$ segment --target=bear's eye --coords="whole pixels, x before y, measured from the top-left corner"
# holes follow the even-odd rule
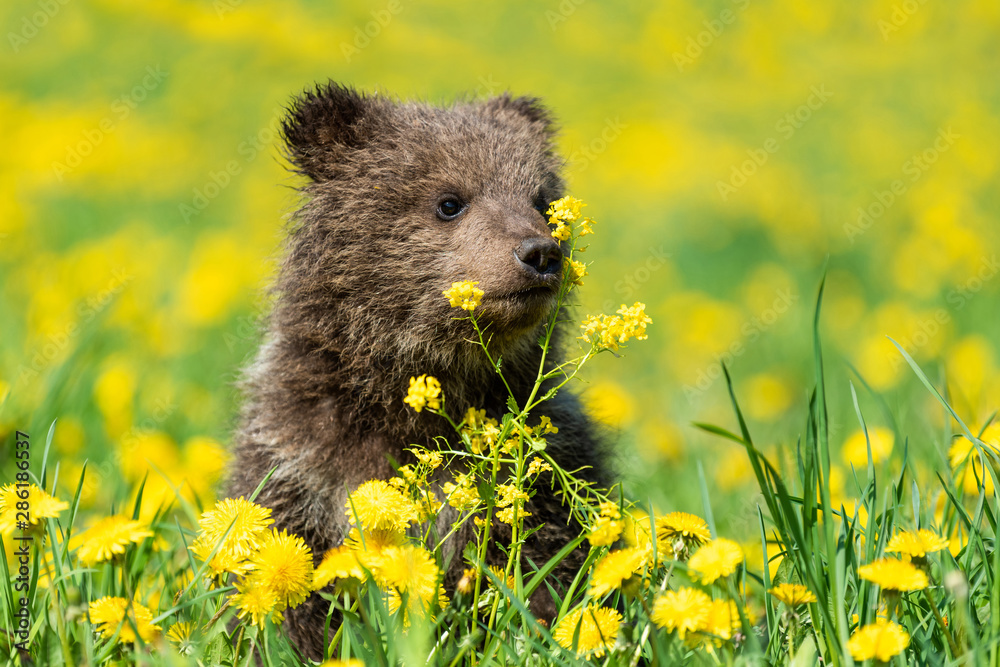
[[[547,211],[550,205],[546,198],[545,198],[540,195],[534,200],[533,206],[543,217],[547,215]]]
[[[438,203],[437,214],[440,219],[447,221],[453,220],[461,214],[465,207],[461,201],[455,197],[447,197]]]

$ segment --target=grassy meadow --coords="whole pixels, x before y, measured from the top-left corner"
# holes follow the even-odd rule
[[[637,4],[618,2],[244,2],[240,0],[20,0],[0,6],[0,114],[7,142],[0,169],[0,485],[0,524],[9,583],[0,594],[0,653],[14,664],[248,664],[256,650],[274,665],[300,663],[282,635],[280,614],[318,582],[337,581],[331,602],[347,620],[329,631],[338,657],[373,664],[795,664],[872,662],[1000,665],[1000,553],[996,548],[1000,388],[1000,84],[1000,4],[985,0],[937,4],[914,0],[830,4],[757,0]],[[472,554],[467,589],[438,591],[435,540],[402,536],[428,521],[426,477],[440,462],[428,451],[419,470],[369,497],[394,507],[389,556],[369,557],[365,531],[387,529],[355,507],[361,545],[314,571],[293,539],[272,534],[254,508],[216,506],[239,396],[234,384],[257,348],[286,215],[295,208],[297,180],[281,159],[276,129],[290,95],[325,79],[436,102],[511,92],[541,96],[559,120],[569,193],[584,200],[597,232],[585,238],[587,274],[567,299],[577,320],[641,302],[646,308],[591,324],[572,383],[615,444],[624,493],[591,492],[533,462],[545,433],[521,405],[496,426],[451,413],[470,450],[443,454],[488,486],[458,481],[468,514],[505,512],[517,538],[521,496],[544,474],[568,484],[591,559],[572,590],[552,590],[562,613],[549,628],[524,605],[547,566],[520,562],[515,538],[505,572],[480,572]],[[259,577],[279,556],[298,560],[302,576],[265,601]],[[21,596],[30,612],[30,652],[16,648]],[[29,502],[38,523],[17,527],[18,502]],[[249,512],[243,552],[226,545]],[[17,549],[32,544],[23,592]],[[634,337],[618,352],[601,331]],[[412,401],[433,410],[432,385]],[[40,485],[22,500],[16,483]]]

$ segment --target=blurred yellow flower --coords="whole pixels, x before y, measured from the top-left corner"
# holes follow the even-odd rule
[[[601,422],[615,427],[619,427],[629,424],[633,420],[636,410],[635,401],[625,388],[615,382],[608,380],[595,381],[584,393],[583,397],[588,413]]]
[[[948,547],[950,541],[927,529],[920,529],[916,532],[902,531],[892,537],[884,550],[889,553],[901,553],[907,558],[923,558],[927,554],[942,550]]]
[[[708,595],[699,590],[687,587],[683,587],[675,591],[668,591],[655,600],[650,619],[657,625],[670,631],[676,631],[680,639],[684,639],[688,634],[701,631],[706,627],[712,607],[712,600]]]
[[[19,524],[18,515],[19,507],[26,507],[27,526],[44,528],[43,518],[58,518],[60,512],[69,508],[68,503],[61,501],[47,493],[35,484],[20,487],[15,483],[0,487],[0,535],[11,535]]]
[[[421,375],[418,377],[411,377],[408,392],[404,402],[417,412],[421,412],[426,407],[432,410],[438,410],[441,406],[441,385],[434,376]]]
[[[383,552],[381,562],[375,572],[378,581],[382,586],[408,596],[411,610],[430,610],[439,598],[439,570],[432,554],[422,547],[410,545],[390,547]]]
[[[613,648],[616,642],[622,620],[621,614],[613,609],[593,605],[586,607],[581,607],[569,613],[559,621],[553,631],[553,637],[558,644],[565,649],[572,650],[574,646],[574,637],[577,637],[576,648],[577,656],[599,658],[603,657],[607,651]]]
[[[874,659],[882,663],[887,663],[895,656],[901,653],[909,646],[910,636],[900,625],[885,619],[878,619],[875,623],[861,627],[853,633],[848,642],[848,647],[854,660],[862,661]]]
[[[77,552],[77,557],[84,565],[89,566],[112,559],[117,555],[124,554],[127,546],[133,543],[138,544],[148,537],[153,535],[147,524],[132,519],[122,515],[114,515],[100,520],[78,536],[78,540],[82,543]]]
[[[582,278],[588,275],[587,265],[581,262],[567,258],[565,260],[565,272],[566,270],[568,280],[573,284],[579,286],[583,285]]]
[[[880,427],[868,428],[868,440],[866,441],[864,430],[857,430],[847,439],[842,449],[842,457],[845,463],[859,469],[867,466],[868,460],[868,441],[871,445],[872,461],[876,465],[888,459],[892,452],[895,438],[894,434],[891,430]]]
[[[710,636],[717,643],[730,640],[741,625],[741,621],[736,603],[730,600],[712,600],[702,632]]]
[[[605,546],[609,546],[615,542],[621,534],[623,528],[621,522],[613,520],[606,516],[602,516],[597,518],[590,530],[588,537],[590,544],[595,547]]]
[[[699,548],[691,557],[688,562],[689,571],[693,571],[702,584],[709,584],[720,578],[732,574],[745,558],[742,549],[735,541],[724,538],[717,538]]]
[[[971,441],[965,437],[957,437],[949,449],[949,462],[954,475],[959,481],[964,492],[971,495],[978,495],[982,486],[987,497],[992,494],[995,487],[992,475],[982,465],[978,451]],[[994,422],[984,430],[980,438],[984,446],[983,454],[991,458],[994,469],[1000,471],[1000,423]]]
[[[876,584],[885,590],[908,591],[921,590],[927,587],[929,583],[927,576],[924,572],[908,562],[892,558],[884,558],[859,567],[858,574],[861,578]]]
[[[777,585],[769,590],[769,593],[780,601],[791,607],[797,606],[810,603],[815,603],[817,600],[816,596],[806,587],[800,584],[786,583],[782,583]]]
[[[118,641],[128,643],[135,643],[137,639],[136,632],[133,628],[133,623],[138,633],[138,638],[147,643],[155,639],[161,627],[152,624],[152,615],[149,609],[136,602],[130,603],[127,599],[119,597],[103,597],[88,604],[88,615],[96,630],[103,638],[110,638],[118,631]],[[128,614],[129,621],[125,621]]]
[[[591,576],[591,583],[589,594],[594,598],[600,597],[620,587],[623,581],[629,578],[641,568],[645,561],[645,551],[635,548],[627,548],[610,552],[594,566]]]
[[[442,293],[449,301],[450,306],[454,308],[460,308],[468,312],[472,311],[479,306],[484,295],[484,291],[477,287],[479,281],[461,281],[457,282],[453,282],[451,287]]]
[[[123,360],[115,360],[109,364],[98,377],[94,385],[94,398],[100,411],[104,418],[106,430],[111,438],[117,438],[126,432],[132,420],[132,411],[137,385],[137,378],[132,365]]]
[[[348,546],[344,545],[328,550],[319,565],[314,569],[312,586],[315,591],[323,588],[333,581],[347,578],[364,579],[365,574],[357,558],[356,552]]]
[[[747,399],[745,405],[747,414],[754,419],[765,422],[772,422],[784,413],[791,404],[792,396],[786,383],[776,375],[769,373],[760,373],[749,378],[746,391]]]

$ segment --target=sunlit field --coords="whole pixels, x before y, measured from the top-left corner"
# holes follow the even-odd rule
[[[656,3],[541,2],[309,2],[40,0],[0,6],[0,113],[6,142],[0,160],[0,519],[6,578],[0,584],[0,653],[15,665],[149,664],[304,664],[285,637],[282,612],[310,595],[325,595],[343,622],[328,627],[329,658],[373,664],[816,664],[1000,664],[1000,552],[996,549],[1000,338],[1000,4],[985,0],[935,4],[916,0],[831,4],[760,0]],[[444,401],[464,450],[418,452],[419,466],[363,490],[349,512],[358,539],[335,554],[306,554],[298,537],[272,532],[266,510],[218,504],[240,397],[236,381],[259,347],[287,217],[300,201],[280,145],[279,124],[291,95],[326,80],[440,104],[510,93],[539,96],[558,119],[569,194],[587,203],[549,211],[574,244],[586,245],[586,276],[563,284],[575,374],[562,390],[578,392],[613,446],[621,487],[589,490],[545,459],[545,429],[523,404],[493,425]],[[547,589],[548,564],[522,562],[518,541],[533,484],[563,484],[587,560],[572,587]],[[443,503],[480,531],[458,587],[445,589],[433,515]],[[491,519],[510,526],[503,572],[480,567]],[[432,383],[398,389],[412,409],[439,410]],[[442,465],[470,474],[434,499],[429,480]],[[559,616],[538,620],[527,601],[536,590],[553,596]],[[455,314],[475,318],[475,294],[467,290]],[[391,509],[388,519],[367,516],[364,501]]]

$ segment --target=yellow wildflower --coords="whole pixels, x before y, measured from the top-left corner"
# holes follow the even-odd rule
[[[701,518],[695,515],[684,512],[672,512],[655,519],[658,552],[662,554],[678,555],[688,550],[706,543],[712,538],[707,523]]]
[[[172,625],[166,633],[167,638],[177,646],[178,652],[182,655],[192,655],[195,647],[192,641],[192,637],[194,626],[192,622],[179,622]]]
[[[588,217],[585,217],[580,221],[579,234],[582,237],[594,233],[592,227],[595,221]]]
[[[264,538],[260,547],[250,558],[252,569],[246,580],[248,585],[266,588],[275,594],[278,610],[299,605],[311,594],[312,588],[313,564],[311,551],[302,538],[284,531],[271,530]]]
[[[513,526],[516,521],[521,520],[527,517],[533,516],[533,514],[520,507],[517,505],[512,505],[497,511],[495,516],[499,521]]]
[[[645,305],[640,302],[635,302],[633,306],[629,307],[623,304],[614,316],[604,315],[597,316],[589,315],[580,327],[584,333],[579,338],[590,343],[600,349],[616,350],[631,339],[643,340],[647,338],[646,325],[653,322],[645,313]]]
[[[920,569],[908,562],[892,558],[883,558],[858,568],[858,573],[861,578],[874,583],[884,589],[902,591],[922,590],[928,586],[929,582],[926,574]]]
[[[237,610],[237,616],[242,619],[249,615],[253,624],[263,629],[265,621],[269,618],[277,624],[282,623],[284,619],[276,593],[268,587],[259,585],[250,580],[244,580],[236,583],[237,593],[231,596],[231,603]]]
[[[600,658],[615,645],[622,620],[621,614],[613,609],[591,605],[585,608],[581,607],[571,612],[561,619],[553,631],[553,637],[559,645],[566,649],[572,650],[574,645],[574,636],[577,636],[576,648],[577,656]]]
[[[554,426],[551,420],[548,416],[544,415],[540,417],[540,422],[537,428],[540,434],[540,435],[555,434],[559,432],[558,427]]]
[[[541,473],[547,471],[551,472],[553,470],[550,464],[544,460],[538,457],[534,457],[532,461],[530,462],[526,471],[526,475],[530,477]]]
[[[438,410],[441,406],[441,386],[438,380],[433,376],[422,375],[410,378],[408,392],[404,402],[419,413],[426,407],[432,410]]]
[[[551,218],[568,223],[576,222],[579,218],[581,214],[581,210],[586,204],[580,200],[571,196],[565,196],[551,203],[546,213],[550,218],[550,223],[555,224]]]
[[[583,286],[582,278],[589,274],[588,273],[586,264],[573,259],[565,258],[565,272],[566,270],[568,280],[574,285]]]
[[[707,617],[702,632],[712,636],[716,643],[731,639],[734,632],[740,628],[741,622],[736,604],[732,601],[722,600],[713,600],[709,608]]]
[[[475,286],[480,283],[471,281],[453,282],[451,287],[443,292],[443,295],[448,298],[451,307],[458,307],[469,312],[473,311],[481,302],[485,292]]]
[[[903,652],[910,643],[910,636],[900,625],[885,619],[878,619],[875,623],[861,627],[853,633],[848,642],[848,647],[853,658],[858,661],[874,659],[883,663],[887,663],[895,656]]]
[[[597,547],[611,545],[618,539],[622,531],[622,522],[613,520],[608,517],[602,516],[597,519],[591,529],[588,539],[591,545]]]
[[[362,660],[352,658],[347,660],[335,659],[328,660],[320,664],[320,667],[365,667],[365,666]]]
[[[456,475],[454,483],[448,482],[442,485],[442,491],[446,494],[448,504],[461,511],[473,508],[478,504],[480,497],[477,488],[474,486],[471,474]]]
[[[703,592],[689,587],[683,587],[676,591],[668,591],[656,599],[652,610],[651,619],[656,625],[671,631],[676,630],[679,638],[684,639],[687,634],[704,630],[707,624],[712,604],[711,598]]]
[[[391,547],[384,550],[382,561],[375,573],[380,584],[399,593],[406,593],[409,597],[410,608],[430,609],[439,599],[439,570],[433,557],[424,547],[405,545],[400,547]]]
[[[791,607],[817,602],[816,596],[806,587],[800,584],[782,583],[770,589],[769,593],[780,601]]]
[[[59,500],[50,495],[35,484],[20,487],[16,484],[8,484],[0,488],[0,535],[11,535],[15,530],[18,523],[18,515],[19,507],[26,507],[21,503],[27,503],[27,523],[30,527],[43,526],[42,520],[48,518],[57,518],[60,512],[68,508],[68,503]]]
[[[742,548],[734,541],[724,538],[718,538],[701,547],[693,554],[688,562],[689,568],[703,584],[709,584],[720,578],[732,574],[744,559]]]
[[[510,590],[516,590],[516,581],[514,575],[509,575],[505,576],[504,569],[498,566],[489,566],[489,571]],[[492,579],[489,582],[491,586],[494,585]]]
[[[129,602],[126,598],[116,597],[103,597],[90,603],[88,607],[88,615],[97,632],[104,638],[111,638],[117,631],[119,642],[135,643],[137,638],[133,625],[138,632],[138,637],[144,642],[149,642],[156,638],[161,627],[152,624],[152,615],[149,609],[136,602]],[[125,620],[128,613],[129,620]]]
[[[404,531],[410,523],[417,520],[417,512],[411,500],[383,480],[372,480],[362,484],[350,494],[345,507],[350,524],[356,524],[358,520],[365,530],[381,530]]]
[[[77,552],[77,556],[81,563],[87,566],[110,560],[117,555],[124,554],[127,546],[132,543],[138,544],[148,537],[153,535],[146,524],[121,515],[114,515],[100,520],[84,532],[78,536],[82,543]]]
[[[417,449],[412,449],[413,452],[419,462],[420,463],[428,466],[433,469],[435,469],[441,466],[443,462],[443,456],[441,452]]]
[[[462,576],[456,585],[456,592],[463,594],[470,594],[474,589],[474,584],[478,576],[477,570],[465,568],[463,572]]]
[[[589,593],[593,597],[600,597],[620,587],[624,581],[637,572],[642,566],[645,560],[645,555],[642,550],[635,548],[626,548],[611,552],[595,565],[591,577],[591,585]]]
[[[320,590],[333,581],[339,579],[354,578],[359,580],[364,579],[364,572],[357,558],[357,553],[346,544],[327,551],[319,565],[314,569],[312,586],[313,590]]]
[[[616,520],[621,518],[621,512],[618,503],[611,501],[600,502],[599,507],[600,515],[609,517]]]
[[[867,466],[868,460],[868,444],[870,440],[872,455],[874,465],[888,459],[893,449],[895,437],[893,431],[885,428],[877,427],[868,430],[868,440],[866,440],[864,430],[856,430],[846,441],[842,449],[842,458],[848,465],[852,465],[856,468],[861,468]]]
[[[920,529],[915,532],[901,531],[891,538],[885,550],[890,553],[901,553],[907,558],[924,558],[927,554],[942,550],[949,546],[949,540],[927,529]]]
[[[203,513],[198,522],[200,530],[199,534],[189,548],[200,559],[205,561],[220,542],[223,542],[209,564],[210,569],[216,574],[227,572],[244,575],[249,566],[247,560],[252,552],[259,547],[268,527],[274,521],[270,518],[271,510],[241,497],[237,499],[225,499],[217,503],[214,508]]]

